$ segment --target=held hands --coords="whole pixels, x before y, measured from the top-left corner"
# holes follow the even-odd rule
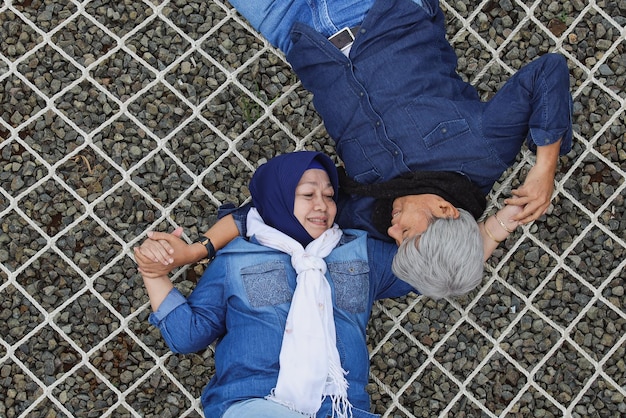
[[[138,266],[138,270],[141,274],[145,281],[147,279],[159,279],[164,277],[167,278],[172,268],[174,267],[166,266],[160,263],[156,263],[149,258],[144,255],[139,247],[135,247],[134,252],[135,260]]]
[[[171,233],[148,232],[148,238],[135,251],[135,257],[138,264],[140,273],[146,278],[160,277],[169,274],[174,268],[197,262],[215,254],[207,254],[207,248],[201,243],[188,244],[180,238],[183,232],[182,228],[178,228]],[[232,213],[218,220],[205,234],[205,238],[210,236],[215,251],[220,249],[239,236],[239,230]]]
[[[178,227],[171,233],[154,232],[152,231],[147,232],[148,239],[145,240],[139,248],[144,255],[155,262],[159,262],[165,265],[171,264],[174,262],[173,255],[175,252],[175,248],[181,249],[187,245],[180,237],[183,231],[182,227]]]
[[[522,212],[511,218],[514,220],[524,224],[534,221],[546,212],[550,204],[554,187],[554,181],[560,148],[560,145],[561,139],[551,144],[537,147],[536,162],[529,172],[523,185],[517,189],[511,191],[514,197],[505,200],[505,204],[510,205],[514,205],[523,207]]]
[[[139,247],[135,247],[134,250],[135,259],[138,265],[138,270],[141,274],[150,300],[151,306],[153,311],[157,311],[172,289],[173,285],[169,278],[168,274],[175,267],[171,264],[166,265],[161,262],[155,262],[154,259],[163,258],[163,254],[169,253],[168,247],[164,247],[161,241],[153,241],[149,238]],[[177,229],[171,234],[163,234],[170,236],[174,239],[180,240],[182,229]],[[151,255],[149,256],[145,255],[144,251]],[[154,235],[149,232],[149,236]],[[163,241],[168,244],[169,242]]]
[[[171,233],[153,232],[148,232],[148,238],[140,246],[134,249],[135,257],[141,273],[147,278],[158,277],[169,274],[175,268],[189,263],[188,259],[189,245],[179,237],[182,235],[183,230],[179,227]]]
[[[530,170],[523,185],[517,189],[511,191],[514,197],[505,199],[504,204],[523,207],[523,209],[511,219],[524,224],[534,221],[546,212],[550,204],[552,195],[554,188],[554,170],[550,168],[546,169],[538,165],[534,165]]]

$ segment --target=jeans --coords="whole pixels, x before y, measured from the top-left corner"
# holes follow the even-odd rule
[[[228,408],[221,418],[305,418],[305,415],[289,410],[288,408],[277,403],[263,398],[256,398],[238,402]],[[380,418],[380,415],[375,414],[355,408],[352,408],[352,418]],[[318,418],[324,418],[318,412]],[[325,413],[323,416],[326,417]]]
[[[375,0],[295,0],[287,1],[265,0],[231,0],[230,2],[241,15],[274,46],[288,54],[292,44],[290,37],[290,33],[293,23],[297,21],[311,26],[327,37],[346,27],[351,27],[361,24]],[[412,0],[421,6],[423,0]]]
[[[288,408],[273,401],[260,398],[237,402],[227,409],[222,418],[303,418],[305,415],[289,410]]]

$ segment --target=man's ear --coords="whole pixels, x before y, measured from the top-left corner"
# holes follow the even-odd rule
[[[460,215],[459,210],[452,204],[446,200],[443,199],[439,202],[438,207],[440,218],[448,218],[457,219]]]

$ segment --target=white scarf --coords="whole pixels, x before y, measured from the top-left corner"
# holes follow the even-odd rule
[[[286,406],[309,417],[315,417],[325,396],[331,396],[333,403],[333,417],[344,418],[351,416],[351,406],[347,397],[347,383],[336,346],[336,338],[332,298],[330,286],[325,277],[327,267],[324,259],[336,246],[342,235],[341,229],[335,225],[309,244],[305,250],[300,243],[283,233],[265,224],[255,208],[251,208],[247,218],[247,235],[254,236],[263,245],[291,255],[292,264],[297,274],[297,282],[287,319],[280,355],[280,369],[276,386],[267,398]]]

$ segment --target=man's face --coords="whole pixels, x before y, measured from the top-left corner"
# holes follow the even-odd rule
[[[332,227],[337,211],[337,206],[333,199],[334,191],[328,175],[326,171],[321,169],[310,169],[305,171],[298,184],[295,191],[294,212],[295,216],[312,238],[316,239],[320,236],[328,229]]]
[[[437,195],[431,194],[422,194],[418,195],[409,195],[396,198],[393,203],[392,214],[392,225],[387,231],[389,236],[394,239],[397,245],[400,245],[403,241],[416,235],[424,233],[432,221],[436,218],[458,218],[459,214],[458,210],[450,203]]]

